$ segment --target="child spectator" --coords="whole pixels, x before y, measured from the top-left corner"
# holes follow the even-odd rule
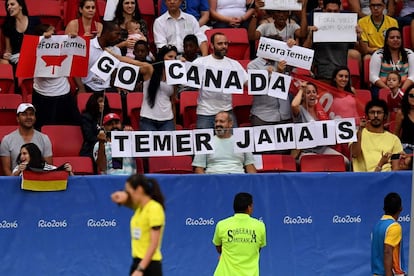
[[[135,42],[139,40],[147,41],[146,37],[144,35],[140,30],[141,27],[139,22],[137,20],[131,19],[125,23],[125,26],[128,33],[128,39],[130,40],[134,40]],[[127,51],[126,56],[133,58],[135,58],[134,51],[134,47],[127,47]]]
[[[188,34],[190,35],[185,36],[184,41],[183,39],[184,52],[182,56],[184,57],[186,61],[192,62],[193,61],[197,58],[200,57],[200,50],[198,44],[198,40],[196,36],[192,34]]]
[[[392,71],[387,74],[386,84],[390,91],[390,92],[387,97],[387,102],[388,108],[391,113],[396,112],[400,109],[401,103],[404,93],[400,88],[401,82],[401,77],[398,71]]]

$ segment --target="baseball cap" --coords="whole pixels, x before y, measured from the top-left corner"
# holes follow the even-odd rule
[[[113,120],[119,120],[119,121],[121,120],[120,116],[114,113],[110,113],[106,115],[105,115],[103,119],[103,123],[104,125]]]
[[[18,114],[24,112],[29,108],[32,108],[35,112],[36,110],[32,104],[30,103],[22,103],[18,106],[16,114]]]

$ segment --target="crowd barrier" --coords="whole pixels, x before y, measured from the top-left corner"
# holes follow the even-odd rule
[[[280,275],[298,276],[345,275],[361,276],[370,275],[370,251],[371,229],[382,214],[383,198],[390,191],[398,192],[402,196],[404,209],[400,218],[404,233],[404,254],[408,260],[408,242],[410,215],[412,172],[407,171],[384,173],[296,173],[241,175],[150,175],[159,181],[166,198],[166,227],[162,247],[164,276],[195,276],[212,275],[219,257],[211,241],[216,223],[221,219],[233,214],[232,205],[234,194],[241,191],[251,192],[254,197],[254,216],[264,221],[267,227],[267,246],[261,250],[261,275],[267,276]],[[32,192],[20,190],[20,177],[0,177],[0,257],[0,275],[16,276],[25,275],[128,275],[130,259],[129,219],[133,211],[110,202],[110,193],[123,188],[126,177],[118,176],[75,176],[69,178],[68,189],[62,192]]]

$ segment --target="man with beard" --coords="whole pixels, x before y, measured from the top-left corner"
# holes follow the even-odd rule
[[[216,174],[239,173],[256,173],[256,169],[254,165],[254,159],[252,153],[234,153],[234,140],[232,137],[232,131],[233,123],[231,114],[225,111],[221,111],[215,117],[215,135],[212,142],[214,149],[214,154],[205,154],[195,155],[192,165],[195,167],[195,173],[200,174]]]
[[[374,99],[366,104],[365,111],[367,117],[367,121],[361,119],[360,127],[357,133],[357,142],[351,143],[351,148],[353,168],[354,171],[359,172],[390,171],[399,169],[399,160],[390,160],[392,154],[397,154],[403,151],[402,145],[398,137],[384,129],[384,122],[386,122],[388,113],[387,104],[384,100]]]
[[[102,32],[100,37],[96,37],[90,41],[89,52],[88,71],[88,75],[83,78],[74,78],[75,81],[78,88],[79,92],[102,92],[106,89],[111,88],[110,79],[104,81],[94,73],[90,71],[90,70],[100,57],[106,48],[109,48],[112,52],[121,56],[121,52],[119,48],[114,46],[119,42],[120,38],[121,29],[116,23],[104,21],[103,26]]]
[[[232,113],[232,94],[220,92],[209,91],[202,87],[199,92],[199,95],[197,103],[197,128],[202,129],[213,128],[216,114],[221,111],[228,111],[233,117],[234,127],[237,127],[237,123]],[[211,35],[211,45],[213,53],[207,56],[198,58],[192,63],[223,69],[230,69],[244,72],[243,76],[239,76],[245,81],[247,81],[247,74],[239,62],[230,58],[226,57],[228,48],[228,42],[227,37],[222,33],[218,32]]]
[[[103,119],[103,130],[99,131],[97,138],[98,138],[98,142],[94,145],[93,156],[96,162],[99,174],[124,175],[130,175],[136,173],[136,166],[135,159],[131,157],[114,158],[112,157],[111,140],[111,131],[132,130],[132,127],[125,127],[123,130],[122,127],[121,120],[118,114],[110,113],[105,115]]]
[[[21,103],[17,109],[17,115],[18,129],[5,136],[2,140],[0,146],[0,155],[4,174],[8,176],[12,175],[12,169],[16,167],[17,163],[17,159],[22,145],[28,143],[33,143],[37,145],[41,152],[43,157],[48,164],[52,164],[52,148],[50,140],[48,136],[34,129],[34,125],[36,121],[35,110],[34,106],[29,103]]]

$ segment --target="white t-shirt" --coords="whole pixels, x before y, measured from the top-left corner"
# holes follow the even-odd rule
[[[208,116],[215,115],[221,111],[228,111],[232,110],[232,94],[225,94],[222,92],[213,92],[206,90],[202,87],[200,91],[197,103],[197,109],[196,113],[200,115],[204,115]],[[208,65],[210,67],[231,69],[232,70],[239,70],[244,72],[243,79],[244,83],[247,79],[247,74],[246,72],[238,61],[225,57],[222,59],[216,59],[211,55],[206,56],[197,58],[193,63],[196,64]]]
[[[294,32],[301,27],[298,24],[294,23],[287,23],[287,25],[281,30],[280,30],[276,28],[274,23],[266,23],[258,26],[256,30],[259,31],[262,37],[266,37],[270,36],[277,35],[281,37],[283,41],[287,41],[290,38],[294,39]]]
[[[40,94],[44,96],[51,97],[53,97],[65,95],[69,93],[70,91],[70,85],[68,80],[67,77],[50,78],[42,77],[35,77],[34,80],[33,84],[33,88]]]
[[[216,10],[218,14],[226,16],[235,17],[240,17],[244,15],[246,11],[246,1],[244,0],[217,0],[217,6]]]
[[[148,88],[150,81],[150,79],[143,82],[143,100],[141,109],[140,116],[150,119],[160,121],[164,121],[173,119],[174,117],[172,109],[171,97],[174,91],[174,86],[170,85],[163,81],[160,84],[155,100],[154,106],[152,109],[147,102]]]

